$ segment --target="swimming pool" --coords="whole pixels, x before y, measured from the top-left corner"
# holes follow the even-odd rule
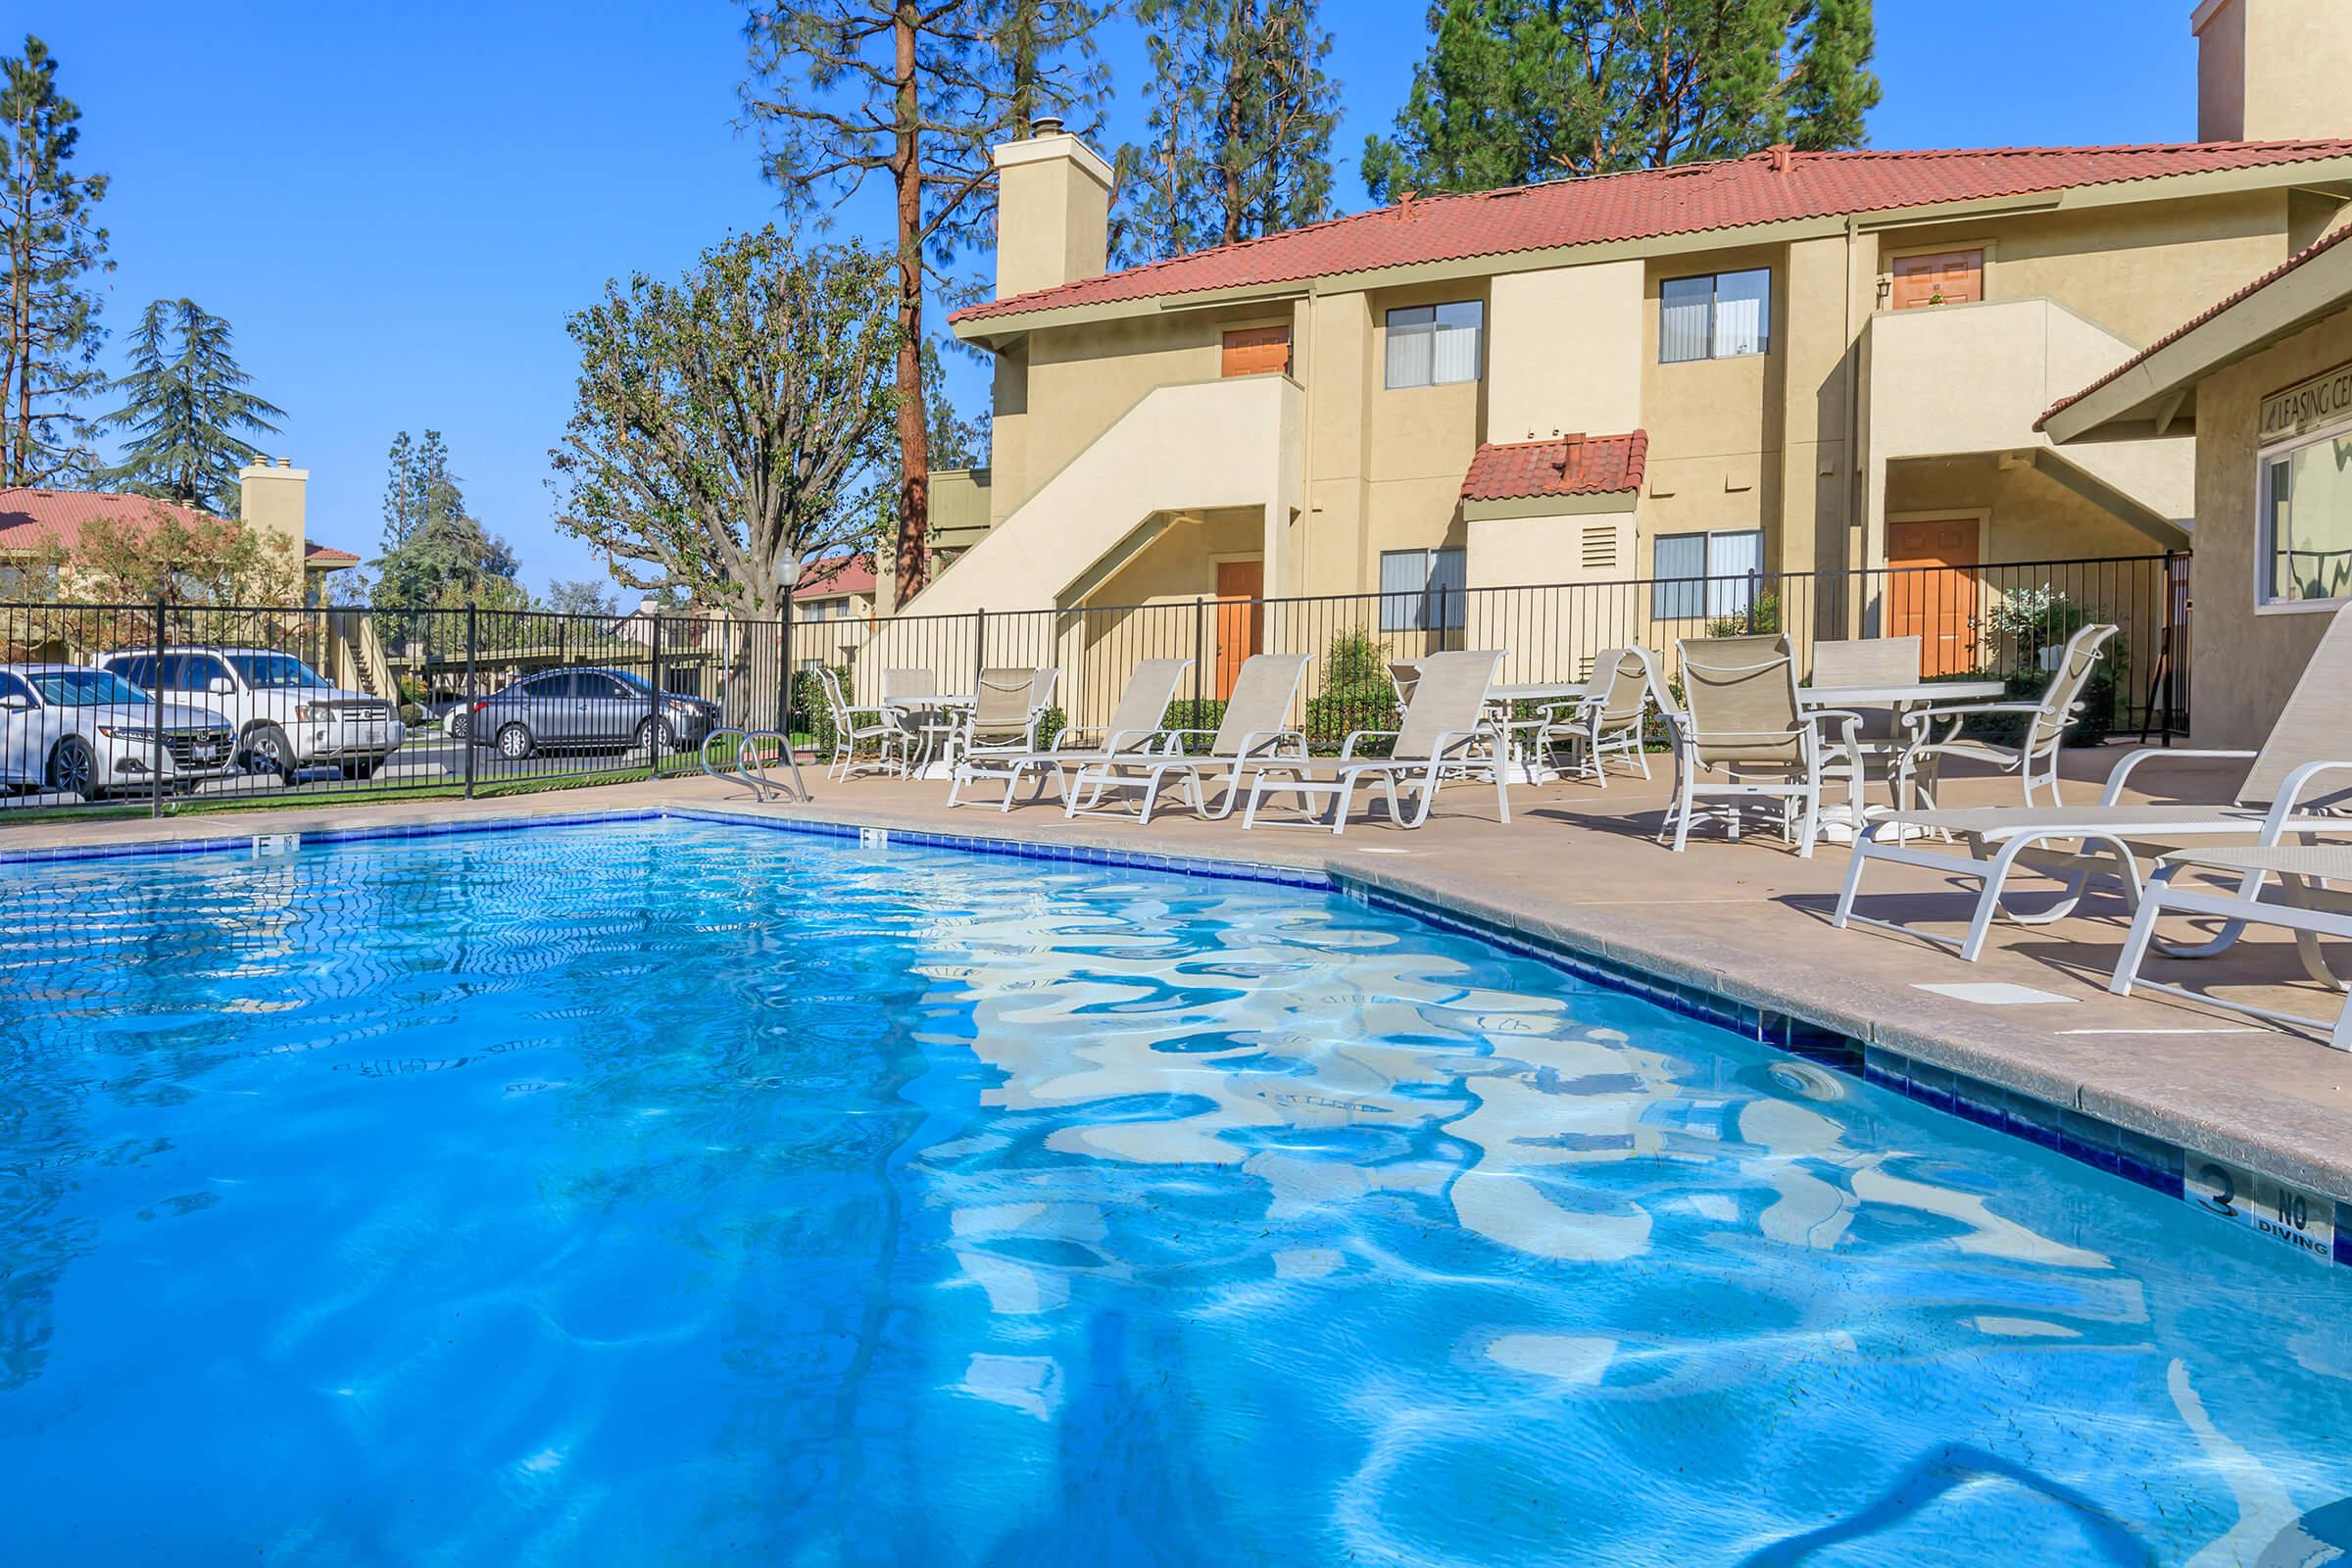
[[[273,859],[225,856],[0,868],[0,1538],[11,1560],[1518,1563],[2317,1562],[2352,1538],[2352,1270],[2302,1262],[2131,1184],[1494,948],[1320,891],[662,821],[327,846]]]

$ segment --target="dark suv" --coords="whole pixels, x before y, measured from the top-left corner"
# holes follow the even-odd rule
[[[545,750],[633,749],[646,752],[698,749],[718,721],[718,706],[704,699],[667,694],[657,697],[644,678],[621,669],[562,669],[528,677],[469,706],[463,726],[472,744],[494,747],[502,758],[517,761]]]

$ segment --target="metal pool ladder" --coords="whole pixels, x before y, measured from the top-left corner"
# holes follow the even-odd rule
[[[743,784],[752,791],[757,801],[765,802],[771,792],[806,805],[810,799],[789,737],[780,731],[766,729],[718,728],[706,737],[699,756],[702,768],[710,777]],[[713,745],[730,736],[736,740],[736,760],[732,767],[714,765],[711,755]],[[790,786],[767,774],[775,754],[780,756],[793,777]],[[760,743],[773,743],[764,760]]]

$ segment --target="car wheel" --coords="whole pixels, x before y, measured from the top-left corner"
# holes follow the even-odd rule
[[[517,761],[529,759],[534,749],[532,739],[526,728],[518,723],[511,723],[497,731],[496,744],[500,756],[509,760]]]
[[[667,721],[649,717],[641,722],[637,728],[634,745],[637,752],[653,759],[676,750],[673,732]]]
[[[470,715],[465,710],[452,710],[444,718],[444,732],[447,737],[453,739],[465,739],[469,736],[470,726]]]
[[[98,790],[98,765],[95,754],[83,738],[70,735],[61,740],[51,754],[46,775],[46,783],[50,789],[74,794],[84,801],[95,800]]]
[[[288,738],[280,727],[272,723],[263,723],[250,730],[245,737],[244,761],[249,771],[259,773],[275,772],[283,783],[290,785],[295,781],[294,755]]]

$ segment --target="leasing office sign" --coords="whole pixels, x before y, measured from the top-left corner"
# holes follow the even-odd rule
[[[2259,440],[2262,445],[2352,416],[2352,364],[2345,364],[2296,385],[2267,396],[2262,402]]]

